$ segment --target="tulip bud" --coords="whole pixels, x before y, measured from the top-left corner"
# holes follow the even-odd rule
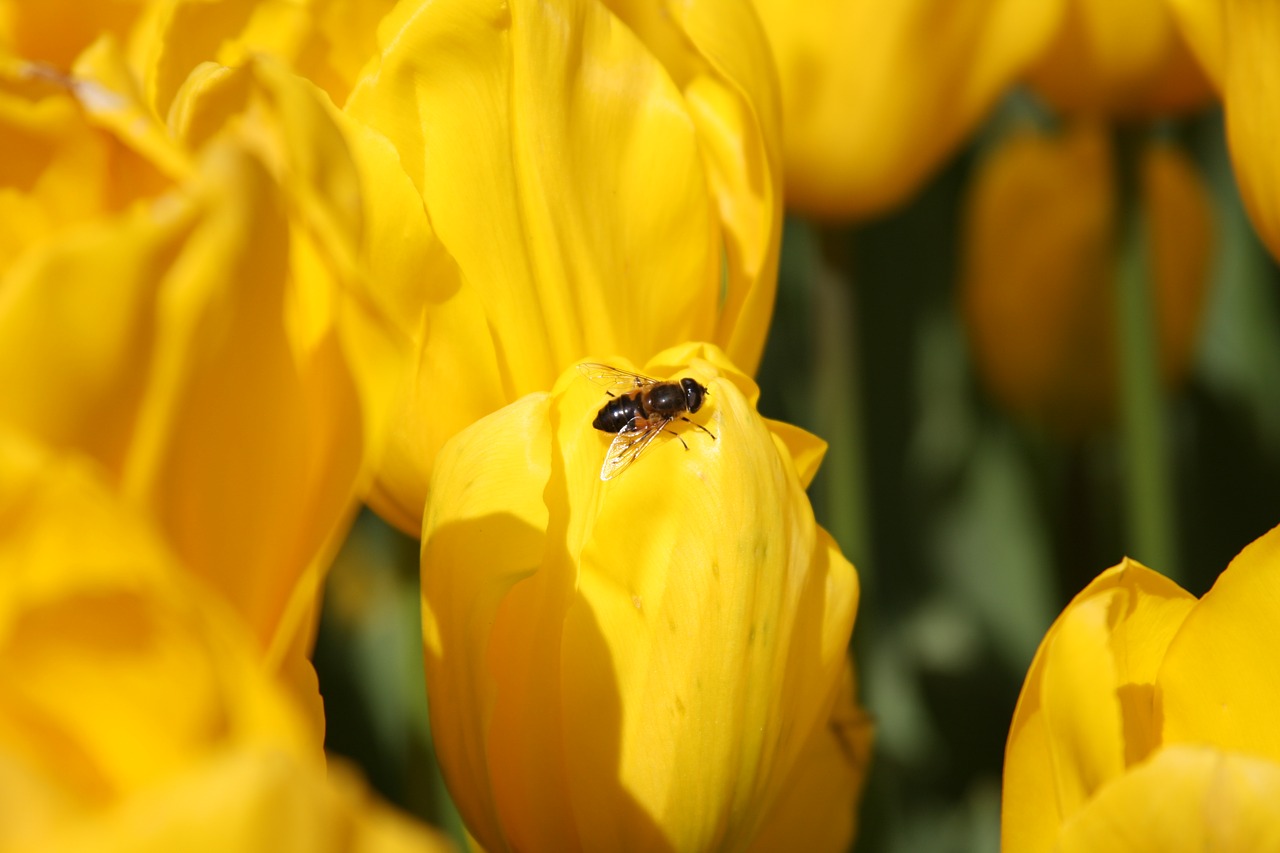
[[[715,435],[677,419],[619,476],[602,482],[600,468],[614,436],[591,427],[597,410],[611,398],[573,369],[563,374],[552,392],[531,394],[460,432],[442,451],[423,528],[422,579],[424,642],[433,731],[446,780],[473,835],[489,850],[655,849],[702,850],[745,847],[762,831],[818,732],[830,730],[858,596],[857,577],[828,534],[816,526],[804,491],[824,447],[810,434],[762,419],[754,409],[758,389],[711,345],[685,345],[663,353],[644,369],[659,378],[692,378],[709,389],[703,407],[689,418]],[[818,749],[860,752],[846,715],[840,737],[819,738]],[[853,784],[826,792],[852,811]],[[792,842],[808,850],[804,832]]]
[[[1277,528],[1246,548],[1199,601],[1159,574],[1129,560],[1103,573],[1071,602],[1048,631],[1028,672],[1011,725],[1005,759],[1001,849],[1010,851],[1097,850],[1124,838],[1142,849],[1252,850],[1273,848],[1280,837],[1274,804],[1280,793],[1280,743],[1273,724],[1278,697],[1273,651],[1280,638],[1273,607],[1280,594],[1280,532]]]

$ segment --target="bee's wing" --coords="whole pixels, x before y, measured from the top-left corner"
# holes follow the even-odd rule
[[[618,433],[611,443],[601,468],[600,477],[602,481],[611,480],[631,465],[644,451],[671,420],[666,418],[655,423],[648,423],[634,429],[627,429]]]
[[[594,383],[604,387],[610,391],[628,391],[658,383],[659,380],[639,374],[628,372],[600,363],[583,363],[578,365],[578,369],[581,374]]]

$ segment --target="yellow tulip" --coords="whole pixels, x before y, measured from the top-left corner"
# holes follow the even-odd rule
[[[969,134],[1007,88],[1044,49],[1062,14],[1063,0],[895,0],[892,4],[867,0],[755,0],[777,60],[785,115],[784,129],[787,203],[805,213],[829,218],[866,217],[899,205],[915,192]]]
[[[1126,0],[1120,4],[1109,0],[1068,0],[1065,14],[1048,48],[1037,58],[1028,71],[1027,81],[1058,109],[1070,113],[1127,118],[1142,118],[1189,110],[1209,103],[1214,92],[1175,24],[1169,0]]]
[[[853,828],[806,824],[804,814],[851,811],[865,761],[867,728],[853,709],[845,653],[858,601],[857,577],[830,537],[816,526],[804,491],[826,446],[802,430],[765,420],[754,411],[758,390],[715,346],[686,344],[661,354],[644,369],[653,376],[694,378],[710,391],[695,419],[716,437],[676,420],[673,426],[686,444],[662,435],[635,463],[607,483],[599,475],[611,437],[590,425],[606,395],[570,367],[550,392],[532,393],[458,433],[441,451],[422,533],[423,630],[433,732],[449,788],[472,834],[487,850],[742,849],[774,822],[787,826],[795,849],[843,849]],[[812,795],[783,802],[798,788]],[[834,783],[822,791],[815,778]]]
[[[0,850],[315,850],[323,842],[327,849],[444,849],[426,831],[369,800],[361,782],[342,769],[327,783],[323,758],[298,708],[262,666],[255,638],[215,592],[184,571],[149,520],[100,479],[102,468],[87,458],[59,457],[0,427],[0,643],[0,814]]]
[[[1280,167],[1274,154],[1280,142],[1280,122],[1277,118],[1280,87],[1280,67],[1275,60],[1275,47],[1280,37],[1280,6],[1257,0],[1179,0],[1174,4],[1180,14],[1183,28],[1210,75],[1218,82],[1224,106],[1229,146],[1237,182],[1251,221],[1273,256],[1280,258]]]
[[[122,494],[148,510],[185,567],[222,592],[246,620],[274,665],[307,668],[302,653],[312,627],[319,579],[368,479],[367,456],[376,453],[397,364],[359,277],[361,190],[341,133],[313,88],[263,62],[237,70],[204,67],[175,102],[171,129],[151,118],[119,52],[106,40],[82,55],[73,78],[22,77],[0,116],[0,137],[15,166],[0,173],[0,220],[20,226],[6,235],[0,271],[0,418],[54,445],[93,454]]]
[[[666,347],[689,339],[714,341],[750,371],[758,364],[772,307],[780,227],[776,92],[768,50],[751,10],[732,0],[665,3],[582,0],[443,0],[400,3],[379,30],[380,51],[346,102],[349,135],[367,185],[380,188],[368,201],[371,238],[388,248],[369,257],[379,281],[402,307],[398,312],[418,346],[417,374],[406,389],[372,503],[381,514],[407,531],[418,532],[435,455],[450,435],[530,392],[550,390],[560,372],[590,352],[614,352],[641,363]]]
[[[1244,549],[1200,601],[1158,574],[1130,560],[1103,573],[1070,603],[1045,636],[1027,675],[1010,731],[1005,762],[1002,826],[1004,849],[1012,852],[1056,850],[1267,850],[1280,843],[1280,823],[1273,805],[1280,794],[1280,737],[1273,722],[1278,701],[1273,650],[1280,637],[1274,604],[1280,597],[1280,531],[1279,527]]]
[[[1115,159],[1104,127],[1082,120],[1055,137],[1024,129],[1008,136],[978,170],[966,218],[963,306],[973,352],[983,381],[996,399],[1017,414],[1067,437],[1113,417],[1116,405],[1117,350],[1115,328],[1117,241],[1121,213]],[[1193,164],[1173,146],[1152,143],[1143,151],[1139,177],[1149,272],[1156,314],[1162,379],[1171,388],[1184,378],[1194,351],[1206,283],[1212,240],[1210,203]]]

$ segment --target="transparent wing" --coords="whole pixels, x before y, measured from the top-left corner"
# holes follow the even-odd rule
[[[644,451],[672,419],[663,419],[655,422],[645,423],[634,429],[623,430],[616,435],[609,448],[602,466],[600,476],[602,481],[611,480],[629,467]]]
[[[581,374],[594,383],[604,387],[610,391],[628,391],[658,383],[660,380],[639,374],[628,372],[600,363],[584,363],[578,365],[578,369]]]

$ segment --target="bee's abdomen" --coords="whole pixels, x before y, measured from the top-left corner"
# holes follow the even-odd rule
[[[643,419],[645,415],[638,398],[639,395],[633,396],[627,395],[611,400],[600,409],[592,424],[594,428],[609,433],[619,433],[638,418]]]

